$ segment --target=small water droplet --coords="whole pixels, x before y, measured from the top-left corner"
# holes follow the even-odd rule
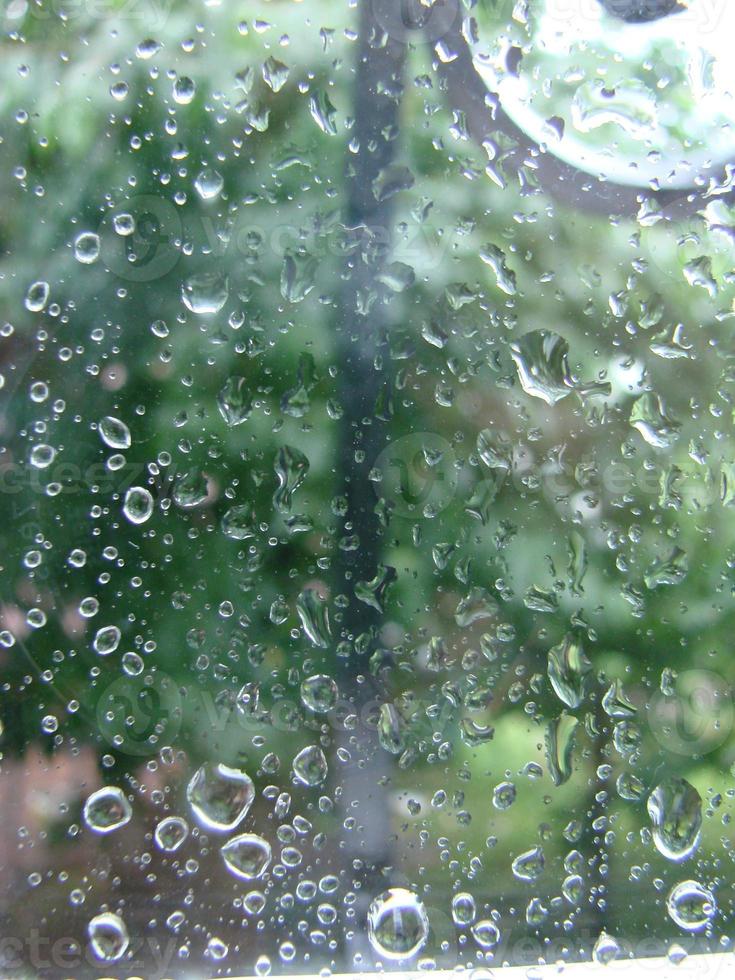
[[[183,818],[176,816],[173,816],[162,819],[157,825],[154,833],[155,844],[163,851],[168,852],[174,852],[182,846],[186,839],[189,833],[189,827],[187,822]]]

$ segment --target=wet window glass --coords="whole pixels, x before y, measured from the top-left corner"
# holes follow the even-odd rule
[[[479,970],[661,957],[670,963],[730,950],[733,901],[735,486],[735,196],[735,8],[725,0],[7,0],[0,8],[0,868],[0,972],[3,977],[136,976],[191,978],[440,970]]]

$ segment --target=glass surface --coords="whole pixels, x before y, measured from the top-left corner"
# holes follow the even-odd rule
[[[252,0],[9,0],[0,7],[0,494],[2,587],[0,594],[0,972],[3,977],[217,977],[526,966],[730,951],[733,908],[735,433],[732,5],[723,0]]]

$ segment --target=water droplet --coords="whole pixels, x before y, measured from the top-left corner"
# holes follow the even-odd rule
[[[119,644],[121,637],[121,630],[116,626],[112,625],[100,628],[96,633],[93,642],[93,648],[100,656],[108,656],[116,650]]]
[[[603,931],[599,936],[595,943],[592,953],[592,957],[595,962],[601,965],[607,965],[617,959],[621,952],[620,946],[618,942],[614,937]]]
[[[339,693],[337,685],[333,678],[325,674],[316,674],[307,678],[302,682],[300,691],[303,704],[310,710],[316,713],[327,713],[335,707]]]
[[[405,888],[391,888],[373,900],[368,911],[368,935],[371,944],[378,955],[390,960],[407,959],[416,955],[426,944],[429,934],[429,921],[424,905],[415,894]]]
[[[292,764],[293,774],[300,783],[310,787],[318,786],[325,781],[328,773],[328,764],[323,751],[318,745],[308,745],[299,752],[295,757]]]
[[[185,841],[189,833],[189,827],[187,822],[183,818],[176,816],[173,816],[162,819],[157,825],[154,833],[155,844],[163,851],[168,852],[174,852],[180,848]]]
[[[107,912],[94,917],[88,924],[87,931],[92,951],[96,958],[103,962],[116,962],[123,957],[129,946],[129,935],[124,922],[117,914]]]
[[[543,851],[540,847],[535,847],[514,858],[512,865],[512,872],[517,879],[530,882],[535,881],[542,873],[545,865],[545,861]]]
[[[174,484],[172,495],[174,502],[181,508],[188,509],[198,506],[208,498],[208,486],[206,478],[198,469],[191,469],[179,475]]]
[[[506,810],[515,802],[517,790],[515,784],[511,782],[502,782],[495,787],[493,791],[493,804],[497,810]]]
[[[234,506],[228,509],[223,516],[221,524],[224,535],[233,540],[245,540],[254,537],[256,533],[255,526],[255,519],[251,505],[242,504]]]
[[[516,366],[521,387],[528,394],[540,399],[552,406],[576,390],[580,395],[595,394],[610,394],[611,388],[610,383],[578,383],[571,374],[568,362],[569,346],[566,340],[554,332],[542,329],[528,332],[510,345],[510,352]]]
[[[197,192],[202,200],[211,200],[217,198],[221,192],[224,186],[224,179],[218,171],[213,169],[205,169],[200,172],[195,180],[195,188]]]
[[[472,924],[476,917],[476,905],[474,897],[469,892],[460,892],[453,896],[451,905],[452,911],[452,917],[455,925],[462,927]]]
[[[486,244],[479,252],[481,260],[490,267],[495,275],[497,286],[508,295],[515,295],[517,291],[516,274],[506,265],[506,257],[503,251],[497,246],[493,244]]]
[[[132,809],[129,802],[121,790],[114,786],[108,786],[100,789],[90,795],[85,802],[83,809],[83,819],[89,829],[99,834],[108,834],[126,825],[132,817]]]
[[[192,312],[198,315],[209,315],[217,313],[224,307],[229,295],[229,284],[228,277],[221,273],[200,273],[190,277],[182,283],[181,297],[184,305]]]
[[[50,293],[50,287],[48,283],[44,281],[39,281],[32,284],[27,291],[24,303],[26,308],[32,312],[39,312],[44,309],[48,301]]]
[[[191,103],[194,98],[196,91],[196,87],[194,82],[189,76],[180,76],[175,81],[173,88],[173,97],[175,102],[180,105],[186,105]]]
[[[656,847],[663,856],[676,863],[684,861],[697,849],[700,839],[702,820],[702,800],[696,789],[684,779],[679,777],[670,777],[655,788],[650,795],[647,802],[648,813],[653,827],[653,839]]]
[[[207,944],[206,954],[208,957],[216,961],[221,961],[229,954],[229,946],[222,940],[215,936],[211,936]]]
[[[126,493],[123,506],[123,513],[128,520],[135,524],[141,524],[147,521],[153,512],[154,502],[152,495],[146,488],[135,486],[129,488]]]
[[[473,937],[479,946],[484,949],[491,949],[495,948],[500,940],[500,931],[495,923],[490,919],[481,919],[472,926],[471,931]]]
[[[408,167],[397,164],[392,164],[379,171],[372,185],[373,195],[378,202],[384,202],[402,191],[410,189],[415,183],[415,176]]]
[[[327,648],[330,642],[331,634],[327,603],[320,595],[316,589],[308,588],[299,593],[296,603],[296,609],[304,631],[315,647]]]
[[[274,504],[281,514],[287,514],[291,511],[293,495],[305,479],[310,467],[308,458],[298,449],[288,446],[284,446],[279,449],[275,462],[274,467],[278,482],[278,486],[274,494]]]
[[[133,235],[136,229],[136,224],[135,217],[131,214],[127,212],[121,212],[113,215],[113,228],[116,234],[122,237],[129,237]]]
[[[656,394],[649,392],[639,397],[633,404],[630,416],[630,423],[632,427],[636,428],[647,443],[655,448],[666,449],[671,447],[676,441],[681,427],[679,422],[670,416],[661,398]]]
[[[288,66],[271,56],[269,56],[262,66],[262,76],[265,82],[271,89],[275,93],[279,92],[286,83],[289,76],[290,70]]]
[[[270,864],[272,854],[270,844],[259,835],[247,833],[234,838],[227,842],[221,849],[222,856],[229,871],[238,878],[249,880],[260,878]]]
[[[280,283],[280,291],[284,299],[291,303],[296,304],[302,302],[314,287],[318,263],[313,257],[304,252],[295,252],[288,251],[284,254]]]
[[[131,446],[131,435],[128,426],[120,420],[111,416],[105,416],[100,420],[98,428],[101,437],[105,444],[111,448],[125,450]]]
[[[335,136],[337,135],[337,130],[335,120],[337,111],[324,90],[320,90],[311,94],[309,101],[309,109],[312,117],[324,134]]]
[[[585,682],[592,666],[585,654],[580,640],[571,634],[567,634],[561,643],[549,650],[547,670],[549,679],[556,694],[567,707],[574,709],[580,706],[585,696]]]
[[[56,454],[56,450],[52,447],[46,444],[39,444],[32,447],[29,459],[32,466],[38,469],[44,469],[51,465],[55,458]]]
[[[555,785],[560,786],[570,778],[572,773],[572,758],[575,734],[578,723],[578,719],[564,711],[558,718],[549,722],[545,736],[546,755],[550,774]]]
[[[253,783],[247,773],[242,770],[231,768],[223,764],[205,763],[192,777],[187,787],[187,799],[198,822],[208,829],[217,832],[225,832],[233,830],[244,818],[251,807],[255,794]]]
[[[129,87],[127,83],[123,81],[117,81],[110,86],[110,94],[116,101],[120,102],[124,101],[127,96],[129,91]]]
[[[162,46],[156,39],[148,38],[140,42],[136,48],[136,56],[142,60],[148,60],[156,55]]]
[[[239,376],[230,376],[216,398],[220,413],[228,426],[234,427],[246,421],[252,409],[253,398],[245,379]]]
[[[100,238],[96,233],[90,232],[83,232],[77,236],[74,242],[74,255],[77,261],[83,264],[92,264],[98,259],[100,252]]]
[[[669,894],[667,901],[667,911],[672,920],[681,928],[690,932],[703,930],[714,917],[717,911],[717,905],[713,894],[710,890],[694,880],[687,880],[676,885]]]

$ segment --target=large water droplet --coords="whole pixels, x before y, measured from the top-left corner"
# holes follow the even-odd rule
[[[222,309],[227,301],[229,293],[229,284],[228,277],[222,273],[198,273],[182,282],[181,294],[184,305],[192,312],[198,315],[209,315],[217,313]]]
[[[177,506],[185,509],[189,509],[197,506],[205,501],[208,495],[208,486],[206,478],[198,469],[191,469],[179,475],[175,481],[172,493],[172,497]]]
[[[474,898],[470,892],[460,892],[453,896],[451,905],[452,911],[452,917],[455,924],[460,927],[469,925],[473,923],[476,917],[476,903]]]
[[[224,179],[218,171],[213,169],[205,169],[198,174],[195,180],[195,188],[197,192],[202,200],[210,200],[218,197],[224,186]]]
[[[121,631],[117,626],[112,625],[101,627],[96,633],[92,644],[95,652],[102,656],[108,656],[116,650],[119,644],[121,637]]]
[[[676,442],[681,427],[679,422],[670,416],[661,398],[656,394],[649,392],[637,398],[632,407],[630,417],[630,424],[639,431],[641,435],[648,444],[656,448],[664,449],[669,448]]]
[[[262,76],[265,82],[275,94],[286,84],[290,71],[289,67],[272,56],[269,56],[262,66]]]
[[[717,909],[716,901],[713,894],[710,890],[694,880],[687,880],[676,885],[669,894],[667,902],[667,911],[672,920],[681,928],[687,931],[693,932],[702,930],[715,916]]]
[[[29,460],[31,465],[37,469],[44,469],[52,464],[56,456],[56,451],[52,446],[42,443],[34,446],[31,450]]]
[[[123,513],[128,520],[135,524],[141,524],[147,521],[150,517],[153,511],[154,505],[154,501],[150,491],[143,487],[135,486],[129,488],[126,493],[123,506]]]
[[[322,131],[328,135],[337,135],[337,130],[335,121],[336,115],[336,110],[334,106],[331,102],[327,93],[322,89],[311,94],[309,102],[309,109],[312,117]]]
[[[543,871],[545,863],[543,851],[540,847],[535,847],[516,857],[512,863],[512,871],[516,878],[523,881],[534,881],[540,876]]]
[[[131,436],[129,428],[123,421],[111,416],[105,416],[100,420],[98,428],[101,437],[105,444],[111,448],[122,450],[128,449],[131,445]]]
[[[318,745],[309,745],[300,751],[293,760],[292,767],[295,778],[304,785],[312,787],[322,784],[326,779],[328,772],[328,764],[323,751]]]
[[[238,878],[249,880],[256,879],[262,876],[271,861],[271,846],[267,841],[258,835],[249,833],[238,836],[227,842],[221,849],[222,856],[229,871]]]
[[[335,707],[339,693],[337,685],[333,678],[325,674],[315,674],[305,679],[301,685],[301,698],[304,705],[310,710],[316,713],[327,713]]]
[[[50,293],[50,288],[48,283],[44,281],[37,281],[28,288],[24,302],[25,307],[32,312],[39,312],[44,309],[48,301]]]
[[[216,398],[220,413],[228,426],[234,427],[246,421],[252,409],[253,398],[245,379],[239,376],[230,376]]]
[[[108,786],[100,789],[90,795],[85,802],[83,809],[83,819],[89,829],[99,834],[108,834],[126,825],[132,817],[132,807],[120,788],[113,786]]]
[[[281,514],[288,514],[291,509],[293,495],[303,482],[310,468],[309,460],[300,450],[289,446],[284,446],[279,449],[274,466],[278,481],[278,485],[273,498],[274,504]]]
[[[592,953],[593,961],[602,965],[606,965],[617,959],[621,952],[621,948],[616,938],[603,931],[599,936],[595,943]]]
[[[521,387],[530,395],[540,398],[549,405],[553,405],[574,391],[582,395],[591,394],[609,394],[611,390],[610,383],[581,383],[576,381],[571,374],[568,362],[569,346],[567,341],[559,335],[551,331],[541,329],[527,333],[510,345],[510,352],[516,366]]]
[[[252,804],[255,794],[253,782],[244,770],[231,768],[223,764],[206,763],[194,774],[187,787],[187,799],[198,822],[210,830],[218,832],[227,832],[232,830],[244,819]]]
[[[196,92],[196,87],[194,82],[190,77],[184,76],[180,76],[175,81],[173,88],[173,97],[176,103],[182,105],[186,105],[192,102]]]
[[[561,643],[549,650],[547,670],[549,679],[556,694],[564,704],[573,709],[579,707],[584,698],[586,677],[590,671],[592,666],[585,654],[580,640],[572,634],[567,634]]]
[[[655,788],[650,795],[647,802],[648,813],[653,826],[653,839],[656,847],[663,856],[674,862],[682,862],[694,852],[699,844],[702,821],[702,808],[701,797],[695,788],[684,779],[679,777],[670,777]]]
[[[319,594],[316,589],[308,588],[302,591],[297,598],[296,607],[304,631],[314,645],[321,648],[328,648],[331,634],[327,603]]]
[[[424,905],[413,892],[403,888],[391,888],[373,900],[368,911],[368,934],[370,942],[377,954],[389,960],[407,959],[416,955],[426,944],[429,934],[429,921]]]
[[[74,244],[74,255],[77,261],[83,264],[93,264],[98,259],[100,252],[100,238],[96,233],[90,232],[83,232],[76,237]]]
[[[103,962],[116,962],[123,957],[129,946],[129,937],[127,928],[123,920],[117,914],[107,912],[94,917],[88,924],[87,931],[91,949],[96,958]]]
[[[471,931],[473,937],[479,946],[484,949],[492,949],[497,945],[500,940],[500,931],[495,923],[490,919],[481,919],[472,926]]]
[[[228,509],[223,516],[221,524],[223,532],[227,537],[233,540],[245,540],[254,537],[256,533],[255,526],[255,519],[252,507],[246,504],[234,506]]]

